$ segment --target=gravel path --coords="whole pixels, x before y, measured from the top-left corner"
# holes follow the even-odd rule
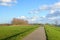
[[[39,28],[30,34],[28,35],[24,38],[21,40],[46,40],[46,37],[44,27],[39,27]]]

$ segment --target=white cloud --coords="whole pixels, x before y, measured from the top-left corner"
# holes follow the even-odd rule
[[[11,6],[11,4],[4,3],[0,3],[0,5],[7,6]]]
[[[35,10],[34,13],[39,13],[39,11]]]
[[[34,16],[31,18],[29,18],[25,16],[21,16],[16,18],[26,20],[30,23],[34,23],[38,20],[38,16]]]
[[[39,13],[39,11],[35,9],[33,10],[32,10],[28,13],[35,14]]]
[[[26,19],[28,17],[24,16],[21,16],[17,18],[21,19]]]
[[[34,22],[38,19],[38,16],[34,16],[30,19],[29,20],[29,21]]]
[[[33,11],[28,12],[31,14],[33,14]]]
[[[54,11],[54,13],[47,14],[46,17],[46,18],[55,17],[60,17],[60,11]]]
[[[55,11],[56,10],[50,10],[50,14],[53,14]]]
[[[43,10],[48,10],[48,5],[43,5],[38,9]]]
[[[60,9],[60,2],[58,2],[52,5],[52,9]]]
[[[42,16],[42,18],[46,18],[46,16]]]
[[[17,0],[0,0],[0,6],[11,6],[16,4],[17,2]]]
[[[56,2],[56,3],[49,5],[45,4],[47,5],[41,5],[39,8],[31,10],[30,12],[31,14],[35,14],[36,12],[36,14],[40,12],[42,9],[42,11],[45,10],[49,10],[49,13],[52,14],[56,11],[59,11],[60,9],[60,2]]]
[[[35,17],[34,19],[29,20],[33,22],[34,21],[36,21]]]
[[[60,16],[60,2],[56,2],[56,3],[49,5],[42,5],[40,8],[40,10],[43,10],[41,11],[45,10],[49,10],[49,14],[47,14],[46,18],[52,19],[54,19],[58,16]],[[51,17],[52,18],[50,18],[50,17]]]
[[[51,17],[47,19],[52,20],[60,19],[60,17]]]
[[[12,2],[12,0],[0,0],[2,2]]]
[[[33,18],[34,19],[28,19],[27,21],[30,23],[35,23],[37,19]]]
[[[53,20],[57,18],[58,17],[52,17],[47,19],[52,20]]]
[[[31,18],[29,18],[25,16],[21,16],[16,18],[26,20],[30,23],[35,23],[38,17],[39,16],[34,16]]]
[[[32,19],[36,19],[40,17],[38,16],[33,16]]]
[[[56,2],[56,3],[49,5],[43,5],[38,9],[43,10],[53,10],[60,9],[60,2]]]
[[[43,10],[47,11],[48,9],[49,12],[50,13],[45,16],[43,16],[40,18],[45,19],[54,20],[58,18],[58,16],[60,16],[60,2],[56,2],[56,3],[49,5],[43,5],[36,9],[37,10],[33,9],[33,10],[29,12],[33,14],[38,13],[41,11],[45,11]],[[34,18],[33,17],[32,21],[38,20]],[[31,21],[31,20],[30,19],[30,21]],[[60,18],[60,17],[59,17],[59,18]]]

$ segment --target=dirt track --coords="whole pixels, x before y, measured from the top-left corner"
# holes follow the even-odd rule
[[[44,27],[39,27],[39,28],[30,34],[21,40],[46,40],[46,37]]]

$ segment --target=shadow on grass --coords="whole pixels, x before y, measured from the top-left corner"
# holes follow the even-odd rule
[[[44,27],[46,38],[46,40],[48,40],[47,31],[46,33],[46,28]]]

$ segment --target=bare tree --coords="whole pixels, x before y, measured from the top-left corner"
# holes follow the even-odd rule
[[[56,18],[55,23],[55,25],[58,25],[58,20]]]

